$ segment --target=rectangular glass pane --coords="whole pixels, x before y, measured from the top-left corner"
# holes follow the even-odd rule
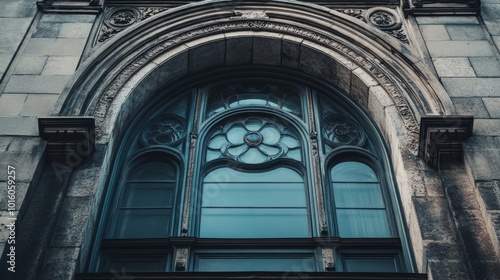
[[[117,218],[116,227],[113,236],[115,238],[161,238],[168,237],[170,231],[171,209],[149,209],[145,210],[141,209],[135,210],[119,210],[118,220]]]
[[[211,183],[205,183],[203,189],[203,200],[202,205],[205,207],[209,206],[214,207],[306,207],[306,200],[305,189],[303,183],[232,183],[223,188],[217,184]]]
[[[111,272],[115,271],[119,273],[125,272],[161,272],[166,270],[165,261],[161,259],[114,259],[110,256],[110,261],[109,268],[105,268],[101,271],[106,273],[106,271]]]
[[[396,261],[394,257],[345,257],[343,260],[346,271],[351,272],[398,272],[398,267],[397,269]]]
[[[240,182],[248,183],[251,182],[292,182],[303,183],[302,177],[296,172],[290,169],[286,168],[278,168],[270,171],[264,172],[255,173],[247,172],[241,172],[228,168],[221,168],[215,170],[211,172],[205,177],[204,182],[207,183],[216,183],[223,187],[229,183]]]
[[[389,227],[387,215],[385,210],[369,210],[347,209],[337,209],[337,216],[339,232],[340,237],[363,238],[391,237],[391,233]]]
[[[174,183],[127,183],[125,189],[120,205],[122,207],[143,207],[147,208],[156,207],[172,207],[174,198]]]
[[[210,208],[208,209],[202,209],[200,231],[200,237],[211,238],[275,238],[298,237],[309,237],[310,235],[306,208],[300,209],[254,209],[220,208]]]
[[[274,257],[270,254],[266,256],[257,256],[253,257],[249,256],[224,256],[198,257],[196,265],[197,271],[209,272],[222,271],[262,271],[305,272],[310,272],[315,271],[313,256],[298,256],[294,257],[278,256]]]
[[[334,183],[333,186],[334,192],[334,196],[336,207],[343,208],[385,208],[384,203],[382,195],[379,184],[348,183]]]

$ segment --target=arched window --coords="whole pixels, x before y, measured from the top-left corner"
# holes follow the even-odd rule
[[[222,82],[202,84],[194,89],[169,95],[144,109],[127,135],[133,135],[123,143],[105,207],[101,229],[98,233],[95,258],[91,263],[90,271],[187,271],[278,271],[290,273],[332,271],[413,272],[413,268],[389,163],[382,139],[368,117],[351,101],[332,90],[325,90],[270,78],[250,78],[226,79]],[[125,176],[121,181],[114,176]]]

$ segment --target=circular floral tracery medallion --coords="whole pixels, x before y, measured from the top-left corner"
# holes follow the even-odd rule
[[[366,140],[365,134],[361,127],[354,121],[346,117],[338,115],[333,115],[326,118],[323,122],[322,128],[323,137],[327,144],[335,148],[343,145],[347,145],[362,146]]]
[[[179,143],[185,137],[186,133],[186,124],[185,120],[175,115],[167,115],[158,118],[147,126],[144,130],[142,134],[142,141],[146,146],[157,145],[175,145]]]
[[[286,156],[300,161],[300,143],[296,136],[283,124],[274,120],[263,118],[250,117],[250,118],[236,120],[222,126],[219,130],[215,131],[209,139],[208,144],[209,155],[206,160],[223,157],[231,158],[240,162],[250,164],[258,164],[272,160],[282,156]]]
[[[121,29],[140,21],[142,17],[141,11],[133,7],[115,7],[107,11],[104,20],[105,23],[110,26],[119,29]]]
[[[365,14],[365,18],[368,23],[382,30],[390,30],[397,29],[401,27],[401,22],[399,18],[395,11],[389,8],[383,7],[376,7],[367,10]]]

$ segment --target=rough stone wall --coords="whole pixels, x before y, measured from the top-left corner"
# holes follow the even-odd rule
[[[473,135],[465,144],[465,163],[443,166],[439,176],[444,188],[442,195],[446,202],[445,206],[451,210],[456,230],[453,234],[453,240],[461,245],[465,254],[459,255],[449,253],[458,262],[465,261],[470,272],[461,276],[473,279],[500,279],[499,245],[500,231],[500,82],[500,63],[499,59],[500,35],[500,0],[482,1],[482,17],[471,16],[437,17],[421,16],[416,18],[421,33],[425,42],[424,53],[427,51],[431,58],[436,71],[456,108],[456,113],[460,115],[471,115],[475,117]],[[449,264],[440,268],[442,274],[449,269]],[[443,262],[431,257],[428,262]],[[436,278],[443,278],[443,274]]]

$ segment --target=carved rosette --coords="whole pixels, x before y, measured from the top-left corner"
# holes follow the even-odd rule
[[[175,115],[167,115],[158,118],[148,125],[144,130],[141,136],[142,143],[146,146],[160,145],[164,145],[173,146],[180,143],[184,139],[185,139],[187,127],[185,120]]]
[[[400,28],[402,23],[399,17],[394,10],[388,8],[382,7],[376,7],[367,10],[364,15],[366,22],[382,30],[395,30]]]
[[[300,143],[295,135],[282,124],[266,118],[252,118],[242,119],[226,124],[220,129],[213,133],[208,142],[208,148],[210,152],[207,156],[207,161],[217,158],[229,158],[245,164],[259,164],[273,160],[283,156],[288,156],[300,161],[300,155],[295,155],[293,150],[298,151],[300,147]]]
[[[165,8],[157,8],[149,7],[145,8],[127,7],[115,7],[108,9],[105,13],[102,26],[98,38],[98,42],[104,42],[123,30],[145,19],[165,10]]]
[[[338,115],[331,115],[323,120],[322,130],[322,134],[323,138],[328,145],[334,148],[345,145],[363,146],[366,140],[365,134],[362,128],[353,120],[344,116]]]

